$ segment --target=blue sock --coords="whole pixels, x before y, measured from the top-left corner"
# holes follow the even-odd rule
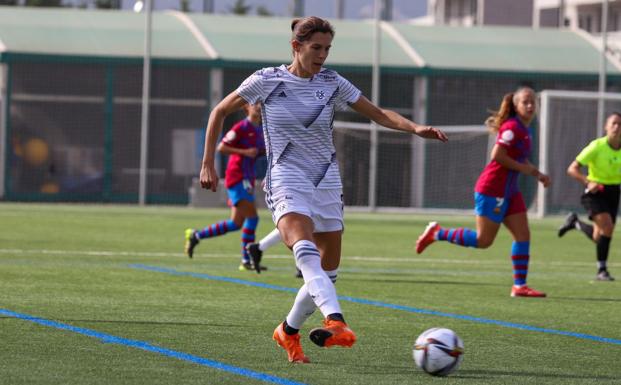
[[[257,216],[252,218],[246,218],[243,224],[242,229],[241,239],[242,253],[242,263],[248,263],[252,260],[246,250],[246,245],[255,241],[255,232],[258,225],[259,219]]]
[[[197,237],[200,239],[213,237],[225,234],[230,231],[235,231],[239,229],[239,228],[232,219],[228,219],[220,222],[215,223],[203,229],[196,232]]]
[[[511,256],[512,260],[513,270],[514,285],[525,285],[527,279],[529,260],[529,251],[530,241],[524,242],[512,242]]]
[[[477,235],[476,231],[470,229],[464,228],[448,229],[440,228],[436,234],[437,240],[446,241],[458,245],[466,247],[477,247]]]

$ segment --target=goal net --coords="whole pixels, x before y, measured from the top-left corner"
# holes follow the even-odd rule
[[[599,120],[616,111],[621,111],[621,94],[574,91],[544,90],[540,94],[540,121],[538,154],[540,169],[551,177],[552,183],[550,187],[546,189],[538,186],[536,214],[540,217],[550,214],[559,214],[580,209],[580,197],[583,187],[572,178],[566,175],[566,171],[569,165],[583,148],[592,140],[603,135],[603,122]],[[602,113],[598,119],[598,104],[601,104]]]
[[[370,124],[340,121],[334,121],[335,144],[343,182],[344,201],[347,206],[385,211],[437,211],[451,213],[471,213],[473,206],[473,189],[477,178],[487,161],[490,148],[490,136],[485,126],[447,126],[439,127],[450,136],[449,142],[443,143],[433,140],[425,140],[409,134],[378,127],[376,139],[372,133],[373,129]],[[375,147],[376,161],[372,161],[374,149]]]

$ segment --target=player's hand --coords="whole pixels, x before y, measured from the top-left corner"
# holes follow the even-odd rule
[[[256,147],[252,147],[244,150],[244,156],[251,158],[255,158],[258,154],[258,150]]]
[[[216,171],[214,165],[208,166],[203,165],[200,172],[200,183],[202,188],[209,189],[214,192],[218,191],[217,190],[218,184],[219,179]]]
[[[444,132],[434,127],[430,126],[422,126],[418,125],[417,124],[415,134],[423,138],[430,139],[436,139],[444,142],[448,141],[448,138]]]
[[[585,189],[585,193],[597,193],[604,190],[604,186],[598,183],[589,181]]]
[[[551,180],[549,176],[545,174],[541,173],[540,172],[537,176],[538,181],[543,184],[544,188],[546,188],[551,184]]]

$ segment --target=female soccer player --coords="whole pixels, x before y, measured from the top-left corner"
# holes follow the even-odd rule
[[[225,181],[231,209],[230,219],[215,223],[201,230],[185,229],[185,252],[192,259],[194,249],[202,239],[223,235],[230,231],[242,230],[241,241],[242,256],[239,270],[253,270],[252,260],[245,247],[255,241],[255,232],[259,219],[254,201],[255,163],[257,155],[265,153],[265,147],[261,124],[261,104],[248,104],[244,106],[247,118],[235,124],[227,133],[218,146],[218,151],[230,155],[225,174]]]
[[[594,224],[592,226],[580,220],[576,213],[570,213],[564,224],[559,230],[558,234],[560,238],[568,231],[575,228],[580,230],[591,240],[596,243],[596,252],[598,268],[596,279],[602,281],[613,281],[614,279],[607,270],[607,261],[611,239],[614,232],[619,205],[621,176],[621,114],[615,111],[607,119],[605,127],[606,135],[593,141],[581,151],[568,168],[567,173],[586,187],[581,197],[581,202]],[[584,175],[581,171],[582,166],[588,167],[588,175]]]
[[[491,131],[498,135],[491,153],[491,160],[480,175],[475,187],[476,231],[462,228],[452,229],[443,228],[436,222],[431,222],[418,239],[416,245],[416,253],[421,253],[427,246],[436,241],[445,241],[462,246],[480,248],[487,248],[492,244],[502,223],[508,228],[514,240],[511,251],[514,283],[511,292],[511,297],[546,297],[544,293],[532,289],[526,285],[529,259],[530,235],[524,200],[517,183],[519,174],[532,175],[546,188],[550,183],[550,178],[541,172],[528,160],[531,150],[531,131],[529,127],[534,118],[536,107],[535,93],[531,88],[521,87],[516,92],[505,95],[498,112],[489,117],[486,122]]]
[[[338,301],[334,284],[340,260],[343,225],[342,187],[332,136],[334,112],[336,108],[350,107],[381,125],[427,138],[447,141],[444,133],[432,127],[418,125],[395,112],[379,108],[370,102],[351,83],[334,71],[323,67],[332,43],[334,31],[329,22],[315,16],[293,20],[291,25],[292,35],[291,44],[293,59],[291,64],[261,69],[246,79],[237,90],[225,97],[212,111],[207,125],[205,150],[200,177],[202,187],[216,191],[218,178],[214,165],[215,144],[225,117],[245,103],[263,102],[264,133],[267,147],[268,167],[266,178],[266,201],[284,244],[293,251],[297,267],[302,271],[304,282],[286,319],[274,330],[273,337],[287,352],[289,361],[303,363],[310,361],[303,352],[298,331],[317,306],[324,317],[324,326],[311,330],[309,337],[317,345],[327,347],[336,345],[350,347],[355,343],[356,335],[346,324]]]

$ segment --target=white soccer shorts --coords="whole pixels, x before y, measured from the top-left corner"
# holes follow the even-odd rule
[[[314,224],[314,232],[330,232],[344,230],[342,191],[341,189],[311,189],[304,191],[297,189],[291,189],[284,187],[275,187],[266,192],[266,202],[268,207],[272,213],[272,218],[276,226],[283,215],[290,213],[297,213],[310,217]]]

